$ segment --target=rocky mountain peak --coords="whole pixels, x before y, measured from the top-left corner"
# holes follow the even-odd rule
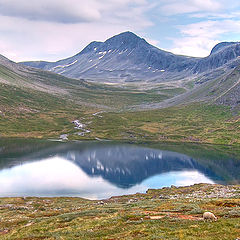
[[[93,41],[79,53],[71,57],[51,63],[45,62],[25,62],[24,64],[28,66],[35,67],[61,74],[68,77],[80,79],[87,79],[95,81],[99,81],[119,83],[120,82],[149,81],[153,82],[172,81],[192,77],[198,75],[207,74],[202,77],[203,81],[210,78],[209,73],[214,79],[225,72],[229,71],[240,63],[240,42],[223,42],[216,45],[212,50],[210,56],[203,58],[198,58],[176,55],[153,46],[145,41],[144,39],[129,31],[126,31],[112,37],[103,42]],[[217,71],[220,67],[223,71]]]
[[[227,47],[235,45],[240,44],[240,42],[223,42],[219,43],[213,47],[212,51],[211,51],[210,55],[214,54],[220,51],[221,50],[222,50]]]
[[[123,46],[132,48],[136,47],[136,46],[139,42],[143,42],[145,43],[147,42],[143,39],[139,37],[135,34],[131,32],[123,32],[105,41],[105,44],[110,45],[113,47],[119,48],[119,47]]]

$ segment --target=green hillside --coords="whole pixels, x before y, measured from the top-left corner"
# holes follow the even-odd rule
[[[237,96],[236,91],[238,85],[239,69],[234,70],[230,75],[193,87],[192,81],[184,82],[176,88],[173,84],[150,85],[147,87],[130,84],[122,86],[116,86],[92,83],[82,80],[70,79],[56,74],[22,66],[11,62],[7,65],[4,61],[0,66],[0,137],[57,138],[63,134],[67,134],[69,139],[110,139],[138,141],[172,141],[228,144],[240,144],[240,119],[237,110],[238,105],[235,100],[234,111],[232,106],[228,107],[221,105],[215,105],[221,101],[225,103],[224,97],[230,94],[229,99],[233,99],[232,95]],[[89,132],[85,134],[79,134],[80,130],[75,129],[72,121],[76,119],[80,120]]]

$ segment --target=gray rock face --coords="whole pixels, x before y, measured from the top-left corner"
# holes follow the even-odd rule
[[[232,91],[227,92],[226,95],[223,96],[217,100],[218,103],[224,105],[226,105],[234,107],[238,106],[240,103],[240,81],[237,86],[234,87],[234,89],[232,89]]]
[[[35,62],[24,62],[25,65],[50,71],[61,74],[68,77],[80,79],[82,78],[95,81],[114,82],[118,83],[136,81],[146,81],[157,82],[170,81],[199,76],[203,82],[212,78],[217,77],[234,67],[240,64],[240,43],[230,42],[224,42],[216,45],[212,50],[210,56],[203,58],[198,58],[176,55],[159,49],[151,45],[141,38],[130,32],[124,32],[109,39],[104,42],[91,42],[88,46],[75,56],[55,62],[45,62],[41,61]]]
[[[222,42],[220,43],[216,45],[215,45],[210,54],[211,55],[219,51],[219,50],[223,50],[223,49],[228,47],[232,45],[234,45],[237,43],[235,42]]]
[[[217,98],[216,102],[223,105],[227,105],[232,107],[236,107],[240,105],[240,67],[237,67],[230,75],[225,78],[222,79],[222,82],[226,82],[226,85],[227,83],[229,87],[221,92],[220,96]],[[231,82],[233,83],[229,83],[229,80],[231,80],[233,79],[236,80]]]
[[[179,74],[187,77],[189,70],[186,68],[193,67],[197,59],[189,57],[175,55],[171,53],[159,49],[149,44],[143,39],[130,32],[125,32],[111,38],[104,42],[91,42],[88,46],[75,56],[54,63],[42,62],[28,62],[22,63],[29,66],[40,68],[64,75],[69,77],[78,78],[82,78],[94,80],[111,81],[123,82],[141,80],[153,80],[174,79],[179,78]]]
[[[240,58],[239,60],[240,52],[240,43],[229,43],[225,42],[217,45],[212,49],[211,53],[208,57],[200,59],[194,67],[193,70],[194,73],[200,73],[217,69],[225,65],[229,65],[230,68],[232,63],[233,65],[233,61],[238,61],[236,62],[240,63]]]

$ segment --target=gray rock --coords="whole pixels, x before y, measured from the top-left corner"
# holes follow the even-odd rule
[[[130,32],[124,32],[109,39],[104,42],[92,42],[79,53],[72,57],[55,62],[24,62],[23,64],[29,66],[39,68],[61,74],[68,77],[80,79],[86,79],[94,81],[115,82],[119,83],[126,82],[141,81],[160,82],[177,80],[187,78],[199,77],[202,82],[218,77],[240,64],[240,43],[236,42],[224,42],[216,45],[212,50],[210,56],[203,58],[198,58],[176,55],[166,51],[157,48],[149,44],[145,40]]]

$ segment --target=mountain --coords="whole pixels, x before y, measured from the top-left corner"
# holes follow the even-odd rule
[[[208,57],[200,59],[177,56],[172,54],[158,49],[150,45],[144,40],[131,33],[127,32],[114,37],[103,43],[99,42],[93,42],[75,57],[81,59],[87,56],[98,57],[98,65],[104,66],[105,58],[112,58],[105,64],[112,64],[111,59],[116,58],[119,63],[119,68],[122,59],[126,58],[123,53],[126,45],[134,52],[135,60],[139,59],[139,65],[143,66],[145,61],[151,61],[152,69],[162,60],[162,65],[167,70],[164,72],[153,74],[161,74],[170,77],[168,71],[177,71],[174,67],[186,64],[191,64],[194,75],[197,79],[193,89],[189,89],[187,84],[193,81],[193,77],[188,77],[190,80],[185,81],[180,77],[182,73],[191,75],[190,70],[183,70],[179,69],[179,81],[165,83],[159,88],[155,82],[142,84],[143,89],[133,91],[132,88],[121,88],[105,85],[101,85],[76,79],[69,78],[56,73],[23,65],[12,61],[0,55],[0,83],[2,87],[2,94],[0,94],[1,105],[0,112],[3,108],[3,104],[11,106],[13,101],[17,105],[21,104],[26,106],[30,104],[35,107],[41,103],[40,96],[45,93],[44,98],[50,97],[52,102],[56,102],[55,98],[69,100],[82,105],[104,108],[109,107],[120,108],[124,107],[138,109],[159,108],[194,102],[210,102],[224,105],[228,105],[234,108],[240,106],[240,62],[238,65],[240,50],[240,43],[221,43],[215,46]],[[69,61],[68,59],[60,61],[62,67],[66,73],[71,73],[74,66],[78,71],[79,60],[76,59],[74,64],[63,67],[63,61]],[[45,68],[49,68],[49,64],[42,62],[33,62],[28,64],[32,66],[37,65]],[[147,53],[143,61],[136,49],[142,49],[142,51]],[[111,50],[110,46],[118,49],[118,53],[106,54]],[[104,57],[99,57],[103,50],[108,50],[103,53]],[[56,72],[59,71],[57,65],[54,68]],[[139,68],[135,73],[142,72]],[[107,78],[106,71],[102,74]],[[201,74],[204,68],[208,70]],[[103,75],[99,73],[99,79]],[[93,71],[98,71],[95,67]],[[32,96],[36,96],[33,101]],[[151,51],[147,52],[148,47]],[[114,70],[112,74],[117,73]],[[173,65],[169,64],[174,61]],[[150,57],[152,53],[154,57]],[[103,62],[99,61],[103,58]],[[223,64],[227,61],[228,58],[227,64]],[[19,96],[19,98],[12,96]]]
[[[18,108],[27,109],[31,112],[34,111],[45,111],[47,107],[51,105],[51,111],[60,107],[68,110],[69,106],[60,103],[68,101],[72,108],[78,110],[80,105],[83,110],[83,106],[92,107],[93,111],[100,110],[129,108],[133,105],[140,105],[149,102],[158,102],[176,95],[179,93],[174,91],[171,93],[160,93],[157,89],[153,91],[152,89],[142,91],[137,89],[124,89],[120,87],[94,83],[76,79],[69,78],[56,73],[23,65],[12,61],[0,55],[0,85],[1,89],[0,96],[0,111],[5,112],[6,110],[11,111]],[[39,110],[37,106],[41,107]]]
[[[140,80],[155,80],[160,77],[162,79],[167,78],[172,79],[179,78],[178,73],[181,72],[183,76],[188,76],[188,70],[186,70],[186,66],[193,66],[197,59],[183,56],[179,56],[159,49],[151,45],[141,38],[130,32],[124,32],[107,40],[104,42],[92,42],[78,54],[72,57],[52,63],[48,62],[24,62],[23,64],[28,66],[40,68],[74,78],[95,79],[105,81],[117,81],[124,82]],[[165,72],[169,72],[166,76]]]
[[[62,99],[66,99],[70,97],[74,98],[72,87],[74,89],[84,89],[84,82],[79,83],[79,81],[73,80],[57,74],[39,69],[26,66],[12,61],[3,56],[0,55],[0,83],[1,87],[0,100],[1,102],[0,111],[3,105],[7,106],[19,105],[29,104],[34,105],[38,105],[45,99],[51,96],[52,101],[56,101],[56,98]],[[45,97],[42,99],[40,98]]]
[[[204,82],[197,74],[199,81],[180,79],[180,81],[159,83],[149,82],[119,86],[95,83],[66,77],[55,73],[25,66],[13,62],[1,56],[0,69],[0,138],[7,137],[56,138],[67,135],[69,139],[122,139],[132,141],[138,140],[143,141],[177,141],[192,141],[230,144],[239,142],[239,134],[236,127],[240,119],[232,115],[228,108],[217,106],[206,106],[210,104],[229,105],[235,114],[240,108],[240,66],[236,67],[229,72],[225,72],[222,76],[210,79]],[[78,120],[85,125],[85,129],[76,129],[73,123],[74,120]],[[88,134],[83,135],[87,130]],[[143,109],[147,111],[138,111]]]
[[[220,76],[229,71],[240,63],[240,43],[236,42],[224,42],[216,45],[212,50],[210,56],[203,58],[197,58],[177,55],[157,48],[149,44],[145,40],[130,32],[124,32],[109,39],[104,42],[92,42],[79,53],[72,57],[55,62],[45,62],[41,61],[33,62],[24,62],[21,64],[54,72],[72,78],[83,79],[106,82],[115,82],[117,83],[139,81],[158,82],[172,81],[199,77],[202,82]]]
[[[10,60],[5,57],[0,55],[0,122],[0,128],[7,130],[6,124],[10,124],[14,128],[18,128],[15,122],[22,119],[18,116],[25,116],[25,114],[32,114],[37,120],[41,114],[50,114],[52,118],[56,118],[55,112],[59,111],[74,113],[74,109],[77,111],[84,111],[85,107],[94,111],[98,111],[95,109],[107,109],[115,104],[115,97],[112,97],[112,89],[107,86],[99,87],[92,83],[88,83],[74,79],[68,78],[58,74],[40,69],[28,67]],[[25,125],[21,123],[24,130],[31,128],[31,124]],[[120,97],[121,99],[121,95],[129,95],[130,93],[121,90]],[[118,89],[113,90],[118,94]],[[106,104],[105,99],[109,99]],[[0,137],[3,134],[1,130]],[[41,128],[41,124],[39,124],[39,128]],[[14,118],[9,117],[14,115]],[[69,122],[71,124],[70,119]]]
[[[217,44],[212,50],[209,56],[204,58],[200,59],[194,67],[193,70],[194,73],[199,73],[214,70],[224,66],[230,66],[228,67],[233,68],[239,65],[240,61],[239,56],[240,58],[240,43],[238,42],[222,42],[224,43]]]

